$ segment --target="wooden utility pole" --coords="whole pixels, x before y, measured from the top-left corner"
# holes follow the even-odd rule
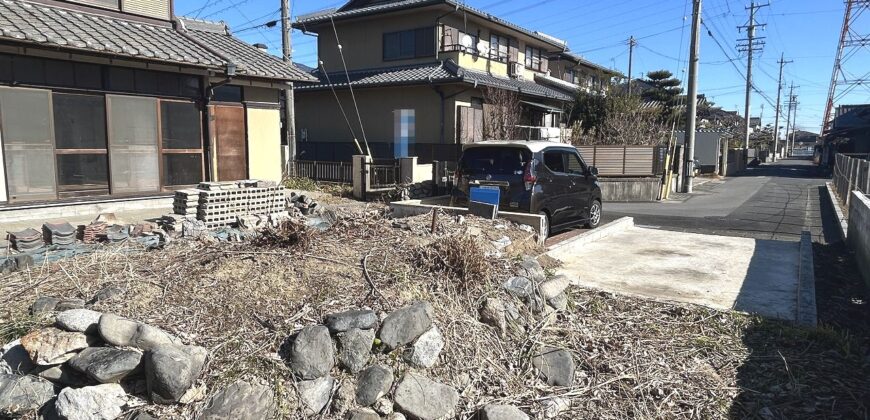
[[[684,160],[686,167],[684,173],[683,192],[688,193],[693,193],[693,182],[695,165],[694,152],[696,133],[697,97],[698,88],[697,84],[700,41],[701,11],[701,0],[693,0],[693,15],[692,32],[690,46],[687,102],[687,107]]]
[[[773,132],[774,148],[773,157],[774,163],[777,159],[776,155],[778,151],[779,135],[779,119],[781,110],[780,107],[781,101],[782,81],[784,65],[793,62],[791,61],[784,61],[784,52],[778,62],[779,64],[779,75],[778,84],[777,99],[775,117],[775,123]]]
[[[756,37],[756,28],[766,26],[762,24],[757,24],[755,18],[757,10],[768,5],[757,5],[754,1],[749,8],[750,15],[748,24],[738,28],[747,30],[747,38],[740,40],[741,44],[738,45],[738,49],[747,53],[747,66],[746,81],[745,104],[745,110],[744,114],[745,120],[744,143],[744,152],[748,161],[748,152],[750,144],[750,136],[751,132],[750,123],[751,117],[750,113],[751,109],[752,75],[753,54],[756,50],[760,50],[764,44],[763,37]]]
[[[632,92],[632,84],[633,56],[633,52],[634,48],[637,44],[637,42],[632,35],[628,41],[629,45],[629,54],[628,77],[628,95],[631,96]]]
[[[297,156],[297,149],[295,127],[295,103],[292,82],[288,82],[289,86],[284,89],[285,97],[284,115],[285,125],[285,136],[288,146],[287,164],[289,169],[290,162],[295,161]],[[289,13],[290,7],[289,0],[281,0],[281,11],[282,45],[283,61],[292,65],[292,46],[290,18]]]

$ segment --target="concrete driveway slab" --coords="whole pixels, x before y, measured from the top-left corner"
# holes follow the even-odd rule
[[[563,262],[557,273],[566,275],[580,286],[645,297],[698,304],[721,310],[736,310],[778,319],[795,320],[798,314],[798,296],[800,261],[800,242],[794,242],[698,234],[639,227],[630,227],[598,241],[564,245],[547,253]]]

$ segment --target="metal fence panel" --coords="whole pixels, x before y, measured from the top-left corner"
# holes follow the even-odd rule
[[[586,162],[598,169],[601,176],[644,176],[661,175],[664,171],[664,163],[666,151],[666,147],[646,146],[580,146],[578,149]]]
[[[353,183],[352,163],[346,162],[316,161],[294,161],[290,163],[290,176],[306,178],[321,182],[349,183]]]

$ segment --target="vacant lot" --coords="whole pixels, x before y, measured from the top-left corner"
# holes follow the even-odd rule
[[[239,378],[267,380],[278,394],[278,418],[301,417],[290,371],[279,354],[287,339],[305,325],[321,322],[325,314],[366,305],[381,314],[419,299],[431,302],[446,344],[437,364],[425,374],[456,388],[461,396],[457,417],[470,418],[483,404],[498,402],[513,403],[529,413],[540,413],[546,401],[558,395],[570,398],[572,405],[559,418],[619,419],[630,418],[867,418],[870,393],[866,380],[870,376],[865,341],[842,326],[805,329],[734,313],[574,289],[570,290],[568,310],[547,317],[523,311],[521,325],[504,336],[478,320],[481,300],[494,295],[509,299],[500,286],[517,269],[518,255],[538,253],[531,233],[514,225],[439,215],[434,223],[431,214],[403,220],[389,220],[379,207],[342,209],[336,224],[327,231],[279,232],[254,244],[177,240],[162,250],[126,253],[113,248],[4,277],[0,290],[0,339],[6,343],[52,320],[28,316],[28,306],[40,295],[88,299],[108,284],[125,290],[121,297],[96,303],[92,309],[121,315],[162,327],[190,343],[206,347],[211,355],[201,379],[209,395]],[[536,379],[529,360],[532,353],[545,344],[570,349],[578,368],[572,387],[552,388]],[[146,405],[143,409],[160,418],[192,418],[202,403],[185,406]],[[396,354],[378,354],[377,359],[400,375],[407,367]],[[353,381],[353,376],[336,368],[333,372],[339,389]],[[343,408],[333,404],[323,418],[340,418]],[[546,267],[554,268],[558,261],[542,261]]]

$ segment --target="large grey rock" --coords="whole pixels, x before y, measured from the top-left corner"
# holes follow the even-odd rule
[[[156,327],[110,314],[103,314],[100,318],[98,329],[100,335],[106,342],[115,346],[124,347],[135,347],[145,351],[169,344],[181,344],[181,341],[176,337]]]
[[[481,322],[494,327],[498,330],[501,335],[504,335],[507,331],[506,309],[503,301],[494,297],[488,297],[483,302],[479,310]]]
[[[376,403],[378,399],[387,394],[392,386],[395,377],[389,368],[380,365],[376,365],[368,368],[360,373],[356,393],[356,401],[359,405],[367,407]]]
[[[30,313],[33,315],[37,315],[45,313],[54,311],[56,307],[60,301],[60,299],[46,296],[43,296],[36,299],[32,304],[30,308]]]
[[[401,413],[396,412],[389,414],[386,418],[386,420],[406,420],[406,417]]]
[[[509,405],[495,404],[491,404],[486,406],[480,411],[479,416],[480,420],[529,420],[529,416],[516,407]]]
[[[574,361],[571,353],[566,350],[550,347],[545,347],[536,355],[532,359],[533,366],[538,370],[540,378],[545,381],[548,385],[561,386],[571,386],[573,383],[575,367]]]
[[[546,279],[546,274],[543,268],[535,258],[531,256],[524,256],[521,261],[520,264],[519,274],[528,278],[536,283],[540,284],[542,282]]]
[[[553,299],[564,292],[570,284],[569,279],[563,275],[559,275],[543,282],[539,286],[539,291],[542,298],[546,300]]]
[[[14,417],[18,417],[30,412],[37,410],[54,397],[54,386],[49,382],[33,376],[24,376],[18,375],[0,374],[0,418]]]
[[[424,333],[429,330],[432,325],[434,316],[434,310],[428,302],[419,302],[397,310],[388,315],[383,322],[379,334],[379,338],[390,350],[411,343]]]
[[[380,420],[380,415],[372,409],[368,408],[359,408],[352,410],[348,413],[347,418],[349,420]]]
[[[21,344],[27,352],[34,363],[38,365],[54,365],[63,363],[70,359],[79,351],[92,345],[96,340],[82,333],[65,331],[50,327],[34,331],[21,338]]]
[[[35,370],[30,374],[34,374],[39,377],[59,385],[63,386],[80,387],[92,385],[96,385],[96,383],[85,375],[73,369],[66,364],[47,367],[43,367]]]
[[[16,340],[7,344],[0,349],[0,374],[18,374],[23,375],[29,373],[35,366],[25,348],[21,345],[20,340]]]
[[[339,333],[338,338],[339,347],[338,354],[338,360],[341,366],[345,368],[352,373],[357,373],[366,367],[371,358],[371,350],[375,336],[375,331],[371,329],[365,330],[353,328],[343,333]]]
[[[343,312],[327,315],[325,319],[325,325],[333,332],[343,332],[348,331],[354,328],[363,329],[373,329],[377,324],[378,318],[374,311],[370,310],[352,310]]]
[[[180,401],[186,392],[194,383],[199,376],[208,354],[207,350],[201,347],[169,344],[153,349],[145,354],[145,368],[147,387],[147,391],[152,401],[162,404],[172,404]]]
[[[454,414],[455,408],[459,401],[459,395],[456,390],[451,387],[432,380],[416,373],[408,372],[398,385],[394,395],[395,404],[399,410],[413,418],[425,420],[434,420]]]
[[[512,277],[503,283],[503,288],[512,295],[526,300],[534,294],[534,285],[529,278],[519,276],[517,277]]]
[[[334,384],[334,379],[329,376],[325,376],[312,380],[298,382],[297,387],[299,392],[300,402],[302,403],[304,415],[312,416],[321,412],[326,406],[329,401]]]
[[[58,328],[68,331],[75,332],[82,332],[90,334],[94,334],[98,332],[98,325],[102,313],[86,309],[71,309],[57,314],[55,323]]]
[[[274,392],[269,386],[254,384],[242,381],[237,381],[214,395],[207,401],[201,415],[197,418],[204,420],[231,420],[238,419],[265,420],[271,416],[274,406]]]
[[[91,347],[83,350],[77,355],[68,361],[68,365],[78,371],[87,375],[94,380],[100,383],[117,383],[127,376],[135,372],[139,369],[142,357],[142,353],[135,350],[131,350],[103,347]]]
[[[123,388],[118,384],[103,384],[94,386],[81,388],[66,388],[60,392],[55,403],[56,412],[63,418],[81,420],[114,420],[123,413],[123,408],[129,400]]]
[[[434,366],[438,359],[438,357],[445,344],[444,339],[437,327],[433,326],[431,329],[422,335],[415,341],[413,345],[405,354],[405,360],[416,367],[427,368]]]
[[[325,326],[309,326],[301,330],[292,343],[289,356],[291,369],[295,374],[303,379],[309,380],[325,376],[330,372],[334,364],[334,358],[333,343],[328,330]]]

